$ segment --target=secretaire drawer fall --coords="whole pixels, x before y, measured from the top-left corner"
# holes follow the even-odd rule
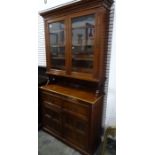
[[[42,92],[41,95],[41,97],[42,101],[46,102],[50,104],[50,103],[53,104],[60,106],[62,105],[62,101],[61,98],[58,97],[52,94],[50,94],[46,92]]]
[[[64,100],[63,105],[63,109],[74,113],[77,114],[78,114],[88,117],[89,115],[89,106],[85,103],[81,101],[80,103],[76,102],[71,102],[70,100],[68,101],[69,100]]]

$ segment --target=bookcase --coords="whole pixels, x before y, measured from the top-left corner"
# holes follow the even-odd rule
[[[74,3],[40,12],[40,15],[44,18],[45,28],[46,57],[47,65],[47,74],[49,78],[49,83],[39,88],[39,90],[42,108],[42,117],[43,129],[54,136],[70,146],[76,149],[85,155],[93,155],[101,141],[101,124],[103,108],[103,102],[104,96],[103,89],[106,76],[105,78],[108,38],[109,14],[111,5],[114,2],[110,0],[83,0]]]

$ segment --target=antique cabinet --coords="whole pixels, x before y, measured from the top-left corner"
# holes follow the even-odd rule
[[[43,129],[67,144],[81,152],[83,154],[88,155],[88,154],[92,155],[96,150],[100,143],[101,129],[101,124],[104,93],[103,95],[103,90],[105,78],[106,61],[107,55],[108,33],[108,25],[109,11],[112,4],[112,0],[84,0],[76,2],[70,4],[40,12],[40,15],[44,18],[45,28],[46,57],[47,63],[47,74],[49,77],[49,82],[45,85],[40,87],[40,95],[42,106],[42,115]]]
[[[41,93],[43,113],[43,129],[56,137],[60,139],[64,142],[78,150],[84,154],[90,154],[96,150],[96,148],[100,142],[101,121],[102,107],[102,103],[103,95],[98,96],[98,97],[93,93],[92,92],[66,86],[65,87],[61,85],[57,84],[48,84],[50,85],[42,86],[41,89]]]

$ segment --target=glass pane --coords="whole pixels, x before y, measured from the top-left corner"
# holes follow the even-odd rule
[[[50,24],[49,25],[49,32],[51,33],[55,31],[65,30],[64,29],[64,22],[62,21],[58,22],[57,22]]]
[[[64,35],[64,22],[60,21],[62,22],[57,22],[49,24],[49,33],[50,41],[51,57],[51,67],[54,69],[59,69],[64,70],[65,68],[65,52]]]
[[[51,33],[50,34],[50,44],[56,46],[64,46],[64,31],[59,32]]]
[[[87,15],[89,16],[85,16],[72,19],[72,71],[83,72],[88,73],[92,73],[93,68],[94,46],[95,27],[95,16],[93,15]]]

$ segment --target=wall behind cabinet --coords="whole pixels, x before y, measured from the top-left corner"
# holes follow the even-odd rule
[[[44,27],[43,18],[40,16],[38,16],[38,66],[42,66],[45,67],[46,66],[46,62],[45,49],[45,38]]]
[[[106,92],[106,101],[103,103],[105,104],[104,106],[106,107],[104,112],[102,121],[102,125],[106,125],[106,127],[111,126],[116,126],[116,95],[115,76],[115,31],[116,33],[115,27],[115,23],[114,24],[113,29],[112,42],[111,53],[109,54],[107,72],[109,74],[109,78],[107,81],[107,87],[105,88]],[[44,27],[43,20],[41,16],[39,16],[38,19],[38,26],[39,24],[38,33],[39,33],[38,36],[38,65],[41,66],[46,66],[45,48],[44,33]],[[44,4],[44,0],[39,0],[39,6],[38,11],[40,11],[54,7],[58,5],[63,5],[64,3],[73,2],[75,1],[65,0],[58,0],[54,1],[52,0],[47,0],[47,4]],[[115,19],[114,17],[114,23],[115,21]]]
[[[38,9],[39,11],[51,8],[52,7],[58,6],[59,5],[63,5],[65,3],[70,3],[78,1],[81,1],[79,0],[45,0],[46,1],[47,1],[46,5],[44,2],[44,0],[43,0],[39,0],[38,5],[39,3]]]
[[[107,93],[107,97],[106,114],[106,118],[104,122],[106,126],[116,126],[116,67],[115,69],[116,65],[116,55],[115,51],[116,47],[115,40],[116,34],[115,21],[116,17],[115,19],[115,15],[114,13],[113,29],[111,30],[113,30],[112,39],[112,43],[111,52],[109,56],[110,56],[109,59],[109,64],[107,69],[109,74]],[[112,17],[113,19],[112,15],[113,16],[111,13],[111,19]]]

